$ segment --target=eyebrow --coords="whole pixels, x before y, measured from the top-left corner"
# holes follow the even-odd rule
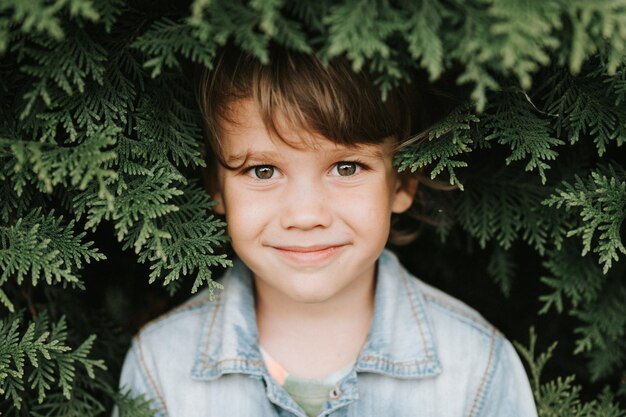
[[[230,155],[226,159],[226,161],[230,166],[233,162],[242,161],[240,165],[241,167],[249,160],[255,160],[271,162],[280,159],[281,155],[280,153],[271,151],[246,151]],[[349,155],[356,155],[375,158],[384,158],[384,153],[379,147],[370,147],[358,146],[348,148],[326,151],[323,153],[329,157],[333,156],[339,158]]]
[[[247,161],[251,159],[256,160],[267,160],[271,161],[276,160],[279,154],[275,152],[261,151],[247,151],[231,155],[226,158],[226,163],[230,164],[237,161],[242,161],[241,163],[242,167]]]

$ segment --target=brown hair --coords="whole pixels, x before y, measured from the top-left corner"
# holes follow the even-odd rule
[[[205,149],[208,168],[205,177],[209,190],[216,190],[216,164],[220,162],[226,169],[236,169],[226,164],[220,142],[221,133],[220,126],[223,121],[234,123],[230,113],[232,104],[241,99],[252,99],[259,109],[262,120],[271,135],[287,143],[278,126],[277,114],[281,117],[280,123],[319,134],[340,145],[377,144],[390,137],[395,138],[398,150],[411,137],[411,110],[409,105],[408,84],[389,92],[386,100],[382,101],[380,89],[374,84],[374,76],[365,70],[354,72],[347,58],[339,57],[326,64],[314,54],[299,53],[275,46],[270,46],[270,65],[264,65],[255,57],[234,47],[225,47],[216,55],[212,69],[203,69],[198,83],[197,96],[204,122],[205,134],[209,146]],[[392,219],[391,243],[400,244],[408,243],[414,239],[416,230],[397,231],[392,227],[398,219]],[[416,200],[408,215],[414,218],[421,203]]]

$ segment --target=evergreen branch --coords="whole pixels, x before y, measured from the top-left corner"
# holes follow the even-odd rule
[[[125,0],[102,0],[98,1],[93,5],[97,12],[100,17],[99,22],[103,24],[107,33],[110,33],[119,16],[123,13],[123,8],[125,4]]]
[[[200,63],[206,67],[212,67],[212,61],[215,55],[216,45],[206,41],[202,41],[194,36],[194,28],[186,23],[173,21],[166,17],[153,23],[149,30],[133,42],[132,47],[137,48],[151,58],[143,64],[145,68],[152,68],[151,76],[155,78],[165,69],[180,69],[180,63],[177,57],[178,53],[194,62]]]
[[[545,383],[541,383],[541,375],[546,364],[553,355],[556,343],[552,344],[546,351],[536,356],[536,346],[537,338],[534,328],[530,328],[530,344],[527,348],[518,342],[513,342],[516,348],[528,365],[531,377],[530,379],[539,417],[622,417],[626,416],[626,411],[621,409],[608,388],[604,389],[598,398],[586,403],[581,402],[581,387],[574,384],[575,376],[570,376],[563,378],[559,377],[555,380]]]
[[[301,26],[300,21],[291,20],[282,15],[281,8],[287,7],[303,20],[305,25],[320,32],[324,29],[321,18],[324,13],[325,5],[319,2],[287,2],[283,0],[261,1],[257,0],[250,2],[249,6],[242,2],[235,2],[227,0],[216,0],[209,2],[202,0],[195,0],[191,6],[192,14],[188,20],[189,24],[195,28],[194,35],[197,39],[203,42],[210,41],[222,46],[229,37],[233,36],[236,42],[242,49],[251,53],[264,63],[269,63],[269,57],[267,49],[269,40],[273,39],[291,49],[307,53],[313,51]]]
[[[432,180],[443,171],[447,170],[450,184],[457,185],[461,190],[465,189],[456,174],[455,168],[468,166],[466,162],[457,160],[456,157],[471,152],[474,140],[470,130],[471,124],[480,121],[467,107],[461,106],[428,131],[428,141],[416,136],[414,144],[401,150],[395,158],[394,163],[400,173],[408,168],[413,172],[428,165],[435,164],[431,171]]]
[[[559,137],[562,132],[566,133],[571,144],[577,143],[581,136],[590,136],[596,145],[599,157],[605,154],[608,143],[615,142],[618,147],[626,143],[626,103],[615,104],[616,98],[607,88],[604,78],[589,76],[573,78],[561,72],[557,72],[549,81],[554,86],[546,96],[548,108],[547,112],[559,115],[556,125],[556,132]]]
[[[484,125],[489,134],[483,139],[487,141],[496,140],[499,144],[511,146],[512,153],[505,161],[507,165],[514,161],[525,159],[529,159],[525,167],[526,171],[538,170],[542,181],[545,185],[546,179],[545,171],[551,167],[545,161],[555,160],[558,154],[553,148],[565,142],[551,136],[549,121],[538,116],[533,110],[522,94],[516,93],[502,93],[496,96],[496,101],[489,108],[489,115],[484,117]]]
[[[48,285],[55,283],[65,283],[82,287],[82,283],[76,275],[76,271],[81,268],[83,262],[97,261],[106,258],[93,247],[93,242],[82,243],[85,233],[76,234],[74,230],[74,220],[63,226],[63,217],[55,217],[54,210],[47,214],[41,214],[41,209],[35,209],[22,218],[18,219],[14,225],[8,226],[0,226],[0,286],[5,284],[10,277],[14,277],[17,283],[21,284],[28,275],[33,286],[37,285],[42,276]],[[7,308],[13,312],[13,303],[4,304]]]
[[[4,177],[0,171],[0,199],[3,203],[0,207],[0,224],[4,223],[8,223],[10,218],[21,217],[33,206],[39,206],[44,201],[36,201],[34,189],[30,187],[23,188],[25,184],[15,184],[16,178],[7,179],[7,177]],[[1,160],[0,165],[7,167],[11,166]]]
[[[221,246],[228,241],[228,237],[224,234],[225,223],[213,216],[210,208],[216,204],[210,201],[206,191],[196,185],[188,185],[182,195],[172,201],[178,208],[160,219],[158,223],[163,225],[158,229],[168,237],[160,240],[158,234],[152,233],[150,238],[145,239],[145,249],[140,253],[139,262],[149,261],[151,265],[150,282],[163,278],[163,286],[168,285],[179,280],[185,275],[195,275],[192,292],[196,292],[203,284],[207,283],[212,295],[215,288],[221,288],[220,284],[212,280],[211,268],[217,266],[225,267],[232,266],[232,262],[223,255],[214,254],[216,248]],[[130,240],[136,240],[141,239],[145,225],[137,226],[130,236]]]
[[[28,396],[23,400],[19,411],[13,407],[9,407],[7,416],[29,415],[35,417],[51,417],[55,416],[74,417],[97,417],[102,415],[107,410],[101,398],[103,394],[109,397],[115,396],[114,389],[106,381],[101,378],[105,375],[100,374],[95,378],[91,378],[85,373],[83,368],[76,368],[76,375],[72,382],[71,393],[69,398],[64,395],[61,388],[57,386],[53,386],[50,391],[47,391],[43,402],[40,402],[35,398]]]
[[[551,217],[541,203],[546,198],[546,190],[514,171],[507,169],[502,169],[490,178],[476,178],[469,183],[466,192],[460,194],[455,210],[456,217],[463,228],[472,236],[477,239],[483,249],[489,240],[496,239],[502,248],[509,249],[514,241],[521,235],[524,240],[531,244],[541,255],[545,251],[548,234],[554,225]]]
[[[381,99],[386,102],[388,94],[391,90],[399,85],[402,80],[409,81],[410,77],[406,69],[399,60],[399,54],[395,51],[391,50],[390,53],[390,57],[384,57],[380,54],[376,53],[369,62],[369,67],[372,74],[377,74],[374,84],[379,87],[381,94]]]
[[[87,140],[73,147],[65,147],[43,143],[6,139],[0,139],[0,151],[10,155],[16,160],[13,170],[17,172],[24,171],[33,174],[37,177],[30,180],[36,183],[42,192],[51,193],[56,185],[72,186],[82,190],[86,188],[92,182],[97,182],[99,198],[111,203],[112,196],[107,187],[107,182],[116,178],[116,173],[106,166],[117,157],[113,151],[107,149],[114,145],[119,130],[111,127],[106,127],[97,131]],[[16,183],[13,188],[19,193],[24,186]]]
[[[561,4],[557,2],[531,1],[516,0],[496,0],[491,2],[487,13],[493,20],[490,30],[493,39],[482,47],[480,59],[488,59],[493,66],[501,66],[500,72],[505,74],[510,71],[517,77],[523,90],[531,87],[533,73],[541,67],[550,64],[549,52],[557,49],[561,45],[554,35],[555,29],[561,28]]]
[[[152,408],[152,401],[145,399],[143,395],[137,396],[132,395],[131,390],[127,390],[121,392],[115,396],[115,401],[117,408],[118,406],[119,417],[152,417],[156,412],[156,410]]]
[[[192,13],[189,19],[189,23],[194,26],[198,26],[202,23],[202,19],[206,9],[207,9],[211,6],[212,2],[211,0],[194,0],[190,8]]]
[[[518,342],[513,342],[521,357],[523,359],[528,363],[530,372],[530,382],[533,393],[537,402],[541,401],[542,397],[541,388],[541,374],[547,362],[552,356],[557,344],[557,342],[552,343],[545,353],[543,352],[536,358],[536,348],[537,336],[534,327],[531,327],[529,333],[529,346],[525,347]]]
[[[626,332],[626,309],[623,302],[626,296],[626,286],[621,282],[624,271],[624,264],[605,275],[595,261],[588,256],[580,256],[578,246],[568,241],[561,250],[548,250],[548,258],[543,265],[551,272],[550,276],[541,277],[541,281],[550,287],[552,292],[541,296],[540,300],[545,304],[539,314],[546,313],[553,305],[559,313],[565,309],[564,295],[568,299],[571,306],[568,310],[569,314],[577,318],[582,324],[577,326],[574,332],[577,336],[575,353],[585,353],[588,359],[588,367],[594,380],[610,375],[612,370],[620,368],[626,361],[626,342],[623,337]]]
[[[14,314],[0,321],[0,398],[11,401],[13,406],[19,410],[24,399],[31,390],[36,394],[38,403],[42,403],[48,393],[53,388],[53,384],[58,380],[58,386],[64,390],[66,400],[72,397],[72,384],[75,378],[75,361],[86,367],[105,369],[102,361],[88,358],[95,335],[86,340],[78,350],[73,351],[67,344],[67,328],[64,316],[50,328],[47,315],[43,312],[31,322],[25,332],[20,335],[20,329],[23,323],[22,314]],[[26,366],[27,359],[31,367]]]
[[[85,229],[94,229],[104,220],[114,220],[118,241],[125,240],[130,230],[135,228],[137,224],[141,225],[141,232],[131,240],[126,240],[125,247],[134,246],[136,252],[140,251],[148,238],[154,235],[158,239],[166,239],[170,236],[157,227],[153,220],[178,209],[170,200],[183,192],[177,187],[187,181],[177,169],[159,152],[150,153],[152,145],[146,141],[135,141],[122,137],[117,148],[119,155],[118,161],[120,174],[111,186],[114,190],[114,198],[111,204],[99,197],[96,187],[92,186],[72,196],[72,205],[74,212],[79,218],[86,214]]]
[[[275,27],[271,35],[274,40],[290,49],[305,53],[311,53],[312,49],[309,43],[306,35],[302,30],[300,22],[287,19],[280,15],[273,23]],[[270,34],[270,32],[266,32],[266,33]]]
[[[308,29],[319,34],[324,32],[324,24],[322,21],[322,17],[326,15],[328,5],[325,1],[311,0],[302,0],[297,2],[287,2],[286,5],[289,11],[293,13],[299,21],[303,22]]]
[[[413,59],[420,60],[420,65],[428,70],[430,81],[438,79],[443,70],[444,49],[442,40],[439,32],[441,28],[444,16],[449,16],[448,12],[439,2],[431,0],[422,0],[418,2],[414,1],[408,1],[404,3],[408,16],[405,22],[405,27],[400,31],[403,33],[408,44],[408,49]]]
[[[596,262],[589,258],[580,256],[578,247],[569,242],[560,249],[552,249],[547,252],[543,265],[552,275],[541,277],[541,281],[552,289],[552,293],[540,296],[540,300],[544,303],[539,313],[544,315],[553,305],[560,314],[564,309],[563,295],[568,298],[573,307],[578,307],[582,304],[591,302],[597,298],[604,284],[605,278]]]
[[[251,0],[250,3],[251,8],[260,14],[260,22],[259,26],[262,31],[271,37],[275,35],[277,31],[277,27],[276,23],[279,19],[280,13],[280,9],[286,0]]]
[[[626,296],[626,287],[618,278],[608,281],[596,299],[571,311],[572,315],[581,321],[584,325],[576,327],[575,332],[578,336],[574,353],[586,352],[589,357],[593,359],[589,365],[593,380],[608,376],[613,369],[618,369],[626,363],[626,341],[624,337],[626,333],[626,307],[623,302]]]
[[[474,88],[470,96],[476,104],[477,111],[482,112],[487,102],[486,90],[498,90],[499,85],[493,76],[487,63],[493,58],[495,48],[491,49],[491,44],[494,40],[490,30],[492,22],[488,15],[482,10],[476,8],[473,4],[465,2],[460,9],[452,10],[450,25],[461,25],[461,29],[457,31],[444,33],[444,45],[450,45],[448,60],[456,59],[464,64],[464,71],[457,79],[457,84],[474,83]],[[485,51],[486,47],[490,50]]]
[[[614,105],[619,106],[624,104],[626,100],[626,65],[622,65],[622,67],[612,76],[604,80],[608,87],[609,93],[615,97]],[[604,66],[599,69],[603,73],[606,71]],[[595,74],[596,76],[600,76],[602,74]]]
[[[549,64],[551,52],[556,51],[560,53],[558,60],[562,62],[569,61],[571,71],[577,73],[585,61],[601,50],[606,57],[608,73],[613,74],[621,66],[626,45],[623,41],[623,28],[626,24],[626,7],[619,1],[610,0],[592,3],[582,1],[561,2],[493,0],[482,4],[465,2],[456,9],[450,9],[451,26],[461,25],[461,30],[449,31],[444,34],[444,44],[450,52],[448,58],[465,64],[464,72],[457,79],[458,83],[475,83],[472,95],[478,111],[482,111],[487,103],[486,92],[498,90],[500,86],[493,74],[505,76],[512,74],[519,80],[522,88],[527,89],[531,87],[532,75],[541,67]],[[570,25],[563,25],[562,16],[568,16]]]
[[[45,402],[32,406],[30,413],[33,417],[50,417],[54,416],[75,417],[97,417],[102,415],[106,410],[100,401],[92,394],[84,390],[74,388],[72,395],[68,400],[62,393],[56,392],[46,395]]]
[[[334,5],[323,19],[324,24],[328,27],[328,44],[326,52],[327,57],[330,58],[344,54],[351,60],[354,71],[359,71],[367,61],[377,55],[387,60],[391,55],[391,48],[387,45],[386,40],[393,32],[404,29],[402,22],[397,11],[392,9],[389,4],[370,0],[362,0],[357,2],[350,2]]]
[[[623,2],[609,0],[593,2],[579,0],[564,2],[566,15],[571,25],[571,33],[567,33],[568,39],[562,43],[570,47],[564,51],[569,52],[569,65],[571,73],[578,73],[581,69],[583,63],[600,50],[604,50],[605,54],[608,58],[607,67],[609,74],[613,74],[622,63],[623,58],[626,53],[626,45],[624,41],[624,27],[626,27],[626,6]]]
[[[587,361],[587,368],[590,374],[590,381],[598,381],[609,378],[614,375],[618,374],[619,370],[624,368],[626,361],[626,356],[624,353],[626,350],[626,343],[623,339],[623,332],[619,338],[611,338],[605,337],[601,348],[595,345],[593,350],[586,352],[585,356]],[[587,331],[587,328],[582,327],[580,331]],[[616,323],[612,320],[611,324]]]
[[[135,109],[135,99],[137,95],[134,84],[124,75],[118,66],[112,65],[107,68],[102,85],[92,82],[84,94],[54,94],[47,103],[47,109],[38,111],[37,117],[30,117],[24,120],[23,127],[37,137],[40,142],[81,142],[100,131],[126,125],[128,121],[128,117]],[[66,133],[65,137],[58,133],[62,131]]]
[[[270,36],[264,33],[259,33],[257,29],[260,23],[259,14],[253,10],[249,9],[245,4],[237,3],[227,0],[221,0],[225,3],[222,8],[229,13],[229,29],[222,29],[216,38],[219,43],[222,39],[219,35],[223,37],[227,30],[233,35],[237,45],[254,56],[262,63],[266,65],[270,63],[268,49]],[[214,22],[222,17],[219,15],[214,15],[210,22]]]
[[[70,16],[77,16],[86,20],[95,21],[99,20],[99,15],[91,1],[87,0],[67,0],[50,2],[45,0],[31,0],[27,1],[17,0],[3,0],[0,4],[0,16],[12,12],[10,17],[1,19],[0,27],[6,28],[0,32],[0,55],[4,53],[7,48],[9,35],[8,29],[10,25],[20,26],[21,33],[44,33],[49,37],[57,41],[63,39],[65,35],[62,22],[59,16],[69,8]]]
[[[517,265],[510,252],[503,250],[501,246],[499,245],[495,247],[492,253],[487,266],[487,273],[499,287],[503,294],[507,297],[509,297],[517,266]]]
[[[61,41],[56,41],[40,36],[25,37],[21,44],[15,44],[14,49],[18,48],[22,56],[20,62],[29,62],[21,66],[21,71],[35,78],[34,88],[26,92],[23,97],[26,101],[26,105],[20,115],[21,120],[25,119],[30,113],[36,100],[41,97],[47,105],[50,101],[50,93],[48,85],[54,85],[68,95],[72,95],[76,93],[84,93],[88,79],[102,85],[105,71],[104,63],[108,60],[106,50],[99,44],[95,42],[81,29],[76,29],[66,38]]]
[[[158,96],[151,99],[143,100],[139,106],[138,111],[140,115],[136,119],[136,129],[139,139],[149,148],[147,154],[151,158],[165,159],[170,156],[176,164],[204,166],[205,164],[201,156],[198,138],[202,137],[198,119],[186,120],[180,116],[172,106],[174,102],[173,98],[168,100]]]
[[[567,181],[563,181],[550,197],[545,200],[544,204],[562,209],[567,213],[577,213],[580,219],[579,226],[567,232],[567,236],[581,236],[583,244],[582,256],[592,251],[599,254],[599,262],[603,267],[605,275],[611,267],[613,262],[619,259],[618,253],[626,254],[626,248],[621,239],[620,229],[626,215],[626,172],[620,167],[610,165],[593,171],[584,180],[576,174],[573,185]],[[593,251],[591,245],[597,241]]]
[[[178,173],[174,172],[167,166],[157,165],[151,172],[149,176],[135,178],[124,183],[123,190],[116,199],[112,212],[118,240],[122,241],[136,224],[142,224],[141,232],[134,241],[135,252],[139,252],[149,236],[158,236],[162,238],[168,238],[167,234],[161,233],[152,220],[179,209],[171,200],[176,196],[183,193],[178,189],[174,183],[185,179]],[[109,213],[102,204],[91,206],[90,215],[86,227],[95,227],[103,217],[109,219]]]

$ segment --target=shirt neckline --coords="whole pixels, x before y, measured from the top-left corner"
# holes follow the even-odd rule
[[[374,315],[365,345],[358,357],[354,367],[357,372],[371,372],[398,378],[421,378],[440,374],[441,367],[433,333],[427,316],[424,299],[416,279],[412,279],[393,253],[385,249],[378,260]],[[224,286],[216,301],[207,303],[207,312],[196,352],[196,357],[192,370],[192,378],[199,380],[212,380],[228,373],[244,373],[261,376],[268,376],[258,342],[258,333],[254,308],[252,276],[248,268],[239,260],[235,260],[234,265],[225,275],[221,281]]]

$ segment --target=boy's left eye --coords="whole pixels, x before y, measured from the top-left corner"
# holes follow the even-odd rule
[[[277,169],[271,165],[256,165],[258,166],[253,166],[246,169],[245,171],[251,175],[256,179],[261,180],[266,180],[273,179],[278,173]]]
[[[357,174],[363,168],[359,163],[346,161],[342,161],[335,164],[332,170],[333,174],[341,176],[351,176]]]

